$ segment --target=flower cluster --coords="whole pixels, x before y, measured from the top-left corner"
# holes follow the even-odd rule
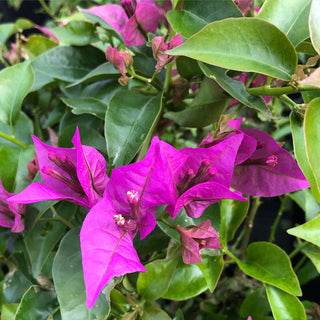
[[[308,183],[291,155],[279,146],[271,136],[256,129],[240,129],[241,120],[231,120],[226,127],[215,136],[209,134],[197,148],[185,148],[177,150],[155,136],[144,159],[135,163],[113,169],[110,179],[106,173],[106,164],[104,158],[97,150],[81,144],[78,129],[73,138],[75,149],[57,148],[45,145],[38,138],[34,137],[39,167],[44,184],[37,182],[33,183],[19,194],[12,197],[7,201],[11,206],[18,203],[27,203],[45,200],[66,200],[76,203],[89,210],[82,227],[80,235],[83,266],[88,308],[92,307],[104,286],[114,277],[134,272],[146,272],[133,245],[134,238],[139,231],[141,240],[152,232],[156,225],[155,214],[158,206],[163,206],[174,220],[183,208],[189,217],[198,218],[209,205],[224,199],[248,200],[240,192],[250,195],[272,196],[308,187]],[[202,263],[200,252],[201,248],[220,248],[219,235],[211,225],[210,219],[184,228],[179,225],[175,227],[181,238],[182,256],[185,263]],[[237,190],[232,192],[231,187]]]

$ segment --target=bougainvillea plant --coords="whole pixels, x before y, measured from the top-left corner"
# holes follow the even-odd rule
[[[198,320],[207,319],[296,320],[319,319],[320,301],[310,297],[304,284],[316,283],[320,270],[320,67],[320,0],[314,0],[183,0],[139,0],[39,1],[48,20],[42,26],[24,18],[8,23],[0,23],[1,66],[0,83],[0,283],[1,320],[13,320],[175,319]]]

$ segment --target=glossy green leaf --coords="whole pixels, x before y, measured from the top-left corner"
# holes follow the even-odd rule
[[[320,246],[320,231],[319,233],[320,227],[320,216],[317,216],[317,217],[301,225],[287,230],[288,233],[294,236],[298,237],[314,244],[318,246]]]
[[[258,14],[257,18],[264,19],[278,27],[287,36],[294,46],[296,46],[301,42],[309,37],[308,17],[310,12],[311,0],[284,0],[280,1],[276,0],[267,0],[264,4]]]
[[[114,79],[119,77],[120,75],[119,71],[116,69],[114,67],[110,62],[105,62],[97,67],[93,70],[91,71],[85,76],[81,79],[80,79],[76,82],[68,86],[69,87],[75,86],[84,83],[95,82],[107,79]]]
[[[42,76],[62,80],[69,82],[74,82],[79,80],[86,76],[91,71],[100,65],[105,62],[105,56],[103,52],[98,49],[91,46],[76,47],[68,46],[59,46],[47,51],[36,58],[32,63],[36,77]]]
[[[241,317],[245,318],[246,320],[251,315],[252,319],[259,320],[263,320],[270,311],[270,308],[267,300],[266,299],[265,291],[263,287],[261,287],[261,288],[248,295],[241,305],[240,311]]]
[[[64,103],[68,106],[72,108],[72,113],[77,114],[75,115],[86,114],[91,114],[103,120],[104,120],[107,107],[107,103],[105,101],[97,99],[93,97],[85,97],[81,98],[75,98],[69,99],[65,98],[61,98]]]
[[[278,28],[266,21],[254,18],[230,18],[221,21],[217,21],[209,24],[196,34],[191,37],[183,44],[171,50],[167,51],[169,54],[186,56],[213,65],[228,69],[243,71],[262,73],[275,78],[286,80],[290,80],[295,71],[297,64],[297,56],[294,48],[288,39]]]
[[[317,269],[318,273],[320,273],[320,248],[316,246],[309,244],[309,245],[302,250],[302,251],[312,262],[316,269]]]
[[[62,45],[73,45],[82,46],[90,44],[98,41],[95,31],[94,25],[88,22],[84,21],[75,20],[71,20],[65,25],[53,28],[50,28],[50,30],[59,40]]]
[[[291,193],[287,195],[294,200],[302,209],[305,213],[306,222],[307,221],[309,221],[319,215],[320,211],[320,204],[316,200],[309,189],[304,189]]]
[[[34,76],[32,68],[29,61],[25,61],[25,62],[17,64],[11,67],[7,67],[0,72],[0,121],[1,121],[11,126],[16,124],[19,119],[21,106],[23,101],[25,97],[31,89],[33,85],[34,80]]]
[[[1,315],[3,319],[8,320],[15,320],[15,314],[17,309],[19,305],[18,303],[14,304],[3,304],[1,308]]]
[[[134,91],[123,90],[116,93],[110,101],[106,114],[105,121],[105,134],[107,146],[107,150],[111,166],[116,167],[128,164],[131,161],[146,138],[154,122],[160,111],[161,103],[161,95],[155,96],[146,96]]]
[[[290,123],[292,134],[293,139],[295,156],[298,163],[305,176],[308,180],[311,186],[311,190],[315,198],[319,201],[320,199],[320,187],[315,174],[310,165],[308,158],[304,129],[308,130],[309,133],[308,128],[304,128],[303,119],[300,115],[293,111],[292,111],[290,115]],[[311,140],[308,145],[313,144]],[[307,140],[312,139],[311,137]],[[304,125],[308,125],[307,123]]]
[[[156,260],[144,266],[148,272],[144,273],[140,273],[138,278],[137,285],[137,291],[145,300],[149,301],[153,301],[161,297],[167,290],[179,260],[179,256],[178,258],[170,259]]]
[[[203,263],[196,263],[196,265],[201,271],[206,280],[208,287],[211,292],[213,292],[217,284],[223,269],[224,264],[223,257],[222,255],[218,256],[202,254],[201,255]],[[205,250],[202,250],[201,253]]]
[[[181,76],[187,79],[190,79],[195,76],[199,76],[202,75],[202,72],[199,66],[197,61],[193,59],[187,57],[179,56],[176,60],[176,64],[178,72]]]
[[[320,0],[312,0],[309,19],[309,28],[310,36],[313,46],[318,53],[319,55],[320,53]]]
[[[60,306],[62,320],[68,320],[72,319],[83,320],[101,320],[107,318],[109,311],[109,303],[106,296],[101,293],[100,294],[95,304],[91,309],[87,309],[86,304],[85,283],[84,285],[83,274],[81,259],[80,242],[79,233],[81,228],[77,227],[69,231],[64,237],[61,242],[53,264],[53,278]],[[107,286],[113,286],[113,280]]]
[[[306,316],[304,308],[302,304],[296,296],[287,293],[275,287],[265,284],[268,300],[270,304],[274,318],[276,320],[305,320]]]
[[[318,155],[320,151],[320,98],[315,98],[317,99],[312,100],[307,109],[304,119],[304,130],[305,148],[307,155],[307,159],[309,163],[310,169],[306,171],[305,175],[306,175],[311,185],[312,192],[316,199],[320,202],[320,172],[319,159]],[[311,171],[313,175],[314,178],[312,178]],[[307,166],[304,159],[305,166]]]
[[[0,175],[2,183],[4,187],[7,191],[12,192],[14,188],[14,182],[16,177],[20,152],[22,152],[18,149],[12,149],[8,147],[4,146],[0,148]]]
[[[14,23],[2,23],[0,26],[0,44],[3,45],[12,34],[15,33],[16,29]]]
[[[286,253],[279,247],[271,243],[263,242],[256,242],[249,244],[245,261],[243,262],[237,259],[236,261],[241,270],[248,275],[261,281],[277,287],[289,293],[296,295],[301,295],[301,291],[298,280],[292,268],[290,260]]]
[[[25,243],[29,256],[32,266],[32,272],[35,279],[39,274],[46,260],[60,239],[64,234],[66,230],[66,226],[62,223],[57,221],[40,221],[35,224],[33,228],[29,230],[25,235],[24,239]],[[60,216],[67,220],[71,218],[74,215],[77,208],[74,204],[66,202],[61,202],[55,209]],[[45,218],[51,218],[53,213],[49,210],[42,216]]]
[[[145,308],[144,307],[143,313],[142,320],[151,320],[149,319],[156,320],[171,320],[170,316],[163,310],[159,308],[157,308],[153,306],[149,306]]]
[[[229,199],[223,199],[221,202],[221,212],[220,210],[221,218],[221,225],[219,233],[221,238],[228,242],[232,240],[237,230],[246,216],[249,206],[250,201],[241,201]]]
[[[243,104],[249,107],[261,112],[264,116],[268,118],[272,117],[271,110],[267,106],[264,100],[259,96],[255,96],[251,95],[247,92],[244,84],[240,81],[235,80],[226,75],[227,70],[218,67],[206,65],[206,64],[199,62],[200,67],[206,76],[214,80],[227,92],[234,98],[239,101]]]
[[[180,32],[182,36],[188,38],[199,31],[209,23],[212,22],[232,17],[242,17],[242,14],[232,0],[224,0],[222,4],[216,1],[207,1],[204,6],[202,2],[195,0],[190,0],[184,2],[182,10],[175,10],[167,12],[167,17],[171,27],[178,33]]]
[[[56,293],[52,291],[43,291],[37,286],[31,286],[27,292],[23,296],[15,315],[15,320],[28,320],[32,319],[37,320],[47,320],[52,313],[58,306],[58,302],[56,298]]]
[[[189,299],[198,295],[203,292],[208,288],[206,280],[203,275],[200,269],[194,264],[184,264],[181,258],[176,268],[167,291],[162,297],[162,298],[179,301]]]
[[[38,56],[54,47],[58,46],[57,42],[51,39],[46,38],[40,35],[31,35],[25,45],[25,48],[27,52],[30,59],[33,60]]]
[[[202,83],[200,88],[197,92],[196,96],[190,105],[186,107],[183,111],[173,112],[166,112],[163,116],[167,118],[173,120],[177,123],[182,126],[191,127],[203,127],[213,123],[219,120],[220,116],[231,102],[231,98],[226,95],[218,86],[213,80],[206,78]]]
[[[317,53],[313,46],[311,42],[307,41],[303,41],[296,47],[296,51],[299,52],[307,54],[311,56],[316,56],[317,54]]]

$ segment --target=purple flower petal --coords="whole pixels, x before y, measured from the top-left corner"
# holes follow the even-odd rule
[[[240,164],[235,167],[234,174],[232,179],[231,186],[237,190],[245,194],[258,196],[269,197],[275,196],[309,187],[309,183],[304,176],[298,165],[289,152],[279,146],[272,136],[266,133],[256,129],[242,129],[241,131],[248,136],[255,138],[258,146],[255,152],[251,155],[249,159]]]
[[[201,216],[203,212],[209,205],[217,202],[223,199],[233,199],[243,201],[247,201],[247,198],[242,197],[241,193],[237,192],[233,192],[223,185],[213,182],[205,182],[197,185],[188,190],[181,195],[177,201],[172,217],[173,220],[182,208],[185,208],[187,213],[189,217],[193,218],[197,218]]]
[[[90,308],[94,305],[99,293],[106,284],[114,277],[123,275],[127,273],[136,272],[146,272],[133,246],[131,234],[120,229],[116,224],[113,218],[116,212],[111,201],[106,197],[90,210],[83,224],[80,235],[83,267],[87,298],[87,307]]]
[[[84,9],[84,11],[88,12],[97,16],[98,16],[104,20],[113,28],[117,31],[123,36],[125,31],[125,27],[129,19],[128,18],[124,10],[121,6],[114,4],[107,4],[105,5],[98,6],[88,9]]]
[[[146,2],[142,2],[137,5],[135,13],[128,21],[126,25],[123,33],[124,39],[124,44],[128,46],[137,46],[145,44],[145,37],[149,32],[154,33],[157,29],[159,21],[161,17],[161,10],[155,5]],[[141,28],[145,34],[141,33]]]

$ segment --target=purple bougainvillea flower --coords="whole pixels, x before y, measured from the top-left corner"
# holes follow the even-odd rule
[[[165,175],[165,170],[159,145],[159,139],[155,137],[152,141],[149,151],[144,159],[136,163],[114,169],[104,193],[104,197],[88,214],[84,222],[80,235],[83,266],[87,297],[87,305],[90,309],[94,304],[101,289],[114,277],[137,271],[142,272],[146,271],[140,262],[132,243],[134,237],[139,230],[141,239],[145,237],[154,229],[156,222],[154,215],[158,206],[172,202],[172,197],[168,185],[173,182]],[[177,171],[180,165],[176,167]]]
[[[4,227],[11,228],[12,232],[20,232],[24,230],[24,224],[21,215],[25,214],[25,205],[16,203],[11,203],[6,200],[15,194],[10,193],[4,189],[0,177],[0,225]]]
[[[106,172],[106,165],[105,160],[101,154],[93,148],[88,146],[82,146],[80,139],[79,129],[77,129],[72,141],[76,149],[64,148],[60,148],[49,146],[40,141],[37,137],[33,136],[35,146],[42,178],[44,183],[36,182],[30,185],[20,193],[10,198],[9,201],[19,203],[29,203],[47,200],[67,200],[80,205],[86,209],[93,207],[97,202],[101,200],[108,178]]]
[[[35,24],[35,28],[41,31],[49,36],[55,41],[58,43],[59,43],[59,40],[55,34],[47,28],[42,26],[36,25]]]
[[[162,17],[162,9],[156,4],[154,0],[121,0],[121,6],[114,4],[108,4],[95,7],[83,10],[98,16],[107,22],[112,27],[122,35],[124,39],[124,44],[128,46],[133,46],[144,45],[148,32],[155,33],[155,32]]]
[[[182,44],[183,42],[180,33],[179,33],[170,40],[169,42],[165,43],[164,40],[165,36],[158,36],[153,38],[152,41],[152,45],[153,55],[157,62],[156,68],[159,73],[163,67],[168,63],[172,61],[172,60],[176,57],[165,53],[166,51],[174,48]]]
[[[161,141],[162,152],[167,155],[162,157],[168,162],[168,168],[173,168],[182,158],[185,164],[181,170],[177,171],[172,170],[171,175],[176,190],[171,190],[171,194],[173,195],[175,200],[173,204],[169,203],[167,210],[171,215],[173,220],[183,207],[191,218],[196,218],[201,216],[206,207],[225,198],[230,199],[234,199],[246,201],[247,199],[242,197],[240,193],[229,191],[234,165],[238,149],[243,138],[243,134],[238,134],[215,145],[209,148],[184,148],[178,151]]]
[[[113,48],[109,45],[106,51],[106,59],[114,65],[114,66],[122,75],[118,80],[121,85],[126,85],[130,80],[130,78],[126,75],[127,71],[127,67],[133,64],[133,60],[132,56],[129,52],[125,52],[122,48],[118,53],[117,48],[117,46]]]
[[[254,1],[252,0],[234,0],[235,5],[236,4],[243,14],[244,15],[249,8],[251,4]]]
[[[257,146],[255,152],[245,161],[235,166],[234,172],[231,183],[231,186],[237,190],[247,195],[270,197],[276,196],[302,189],[310,187],[309,183],[304,176],[298,165],[289,152],[279,146],[272,136],[262,131],[255,129],[242,129],[241,131],[246,135],[254,138],[257,142]]]
[[[221,247],[219,241],[218,242],[219,235],[216,231],[211,225],[210,220],[206,220],[197,225],[191,226],[184,228],[178,225],[176,229],[180,234],[181,239],[182,251],[182,255],[184,263],[188,264],[197,263],[202,263],[202,259],[200,254],[200,250],[204,248],[212,248],[216,249]]]

